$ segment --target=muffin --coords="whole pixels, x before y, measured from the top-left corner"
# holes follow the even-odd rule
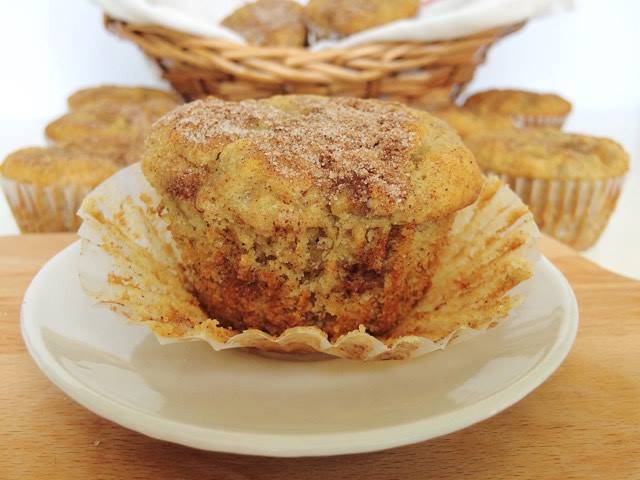
[[[310,31],[315,38],[341,38],[378,26],[398,20],[409,18],[416,16],[420,7],[420,0],[397,0],[392,2],[387,0],[310,0],[305,9],[305,14]]]
[[[222,21],[222,25],[234,31],[243,37],[250,44],[263,46],[286,47],[303,47],[306,42],[307,33],[303,15],[304,8],[294,0],[258,0],[241,7],[234,11]]]
[[[140,160],[145,137],[153,122],[177,105],[177,100],[170,98],[153,98],[141,103],[129,103],[125,101],[105,98],[96,100],[70,112],[48,124],[45,130],[46,137],[56,146],[84,152],[101,157],[107,157],[122,165],[126,165]]]
[[[126,104],[130,103],[139,104],[144,104],[150,101],[166,102],[172,105],[177,106],[180,102],[177,96],[169,92],[157,89],[144,87],[129,87],[113,85],[103,85],[79,90],[70,96],[67,101],[70,110],[74,110],[105,101],[109,101],[120,104]]]
[[[428,113],[381,101],[307,96],[285,96],[235,103],[209,98],[180,107],[156,121],[147,139],[143,161],[119,172],[93,192],[81,206],[83,249],[81,276],[83,287],[97,301],[150,328],[162,341],[204,339],[217,349],[247,347],[288,352],[319,351],[343,357],[361,359],[406,358],[437,349],[471,331],[486,329],[505,317],[517,300],[508,292],[533,273],[528,257],[535,239],[535,224],[526,207],[496,178],[485,181],[473,157],[452,129]]]
[[[409,104],[413,108],[425,110],[432,112],[455,107],[452,100],[452,93],[450,87],[435,87],[430,89],[420,95],[412,97],[408,100],[406,96],[399,94],[396,97],[398,101]],[[394,100],[394,95],[390,95],[384,99],[390,100]]]
[[[455,134],[427,115],[392,104],[345,100],[329,101],[321,97],[276,97],[268,101],[230,104],[215,100],[199,102],[163,118],[151,131],[141,167],[152,186],[161,194],[171,216],[172,231],[188,269],[189,278],[208,313],[234,329],[258,328],[275,336],[294,326],[316,325],[335,338],[362,325],[375,334],[386,334],[425,293],[455,212],[475,201],[483,180],[470,152],[456,139]],[[428,144],[434,161],[427,162],[423,150]],[[447,162],[453,173],[445,173],[438,162]]]
[[[485,171],[497,174],[529,205],[541,230],[580,250],[587,249],[597,241],[615,207],[629,163],[628,155],[620,145],[610,139],[563,133],[554,129],[527,129],[508,132],[483,132],[468,137],[464,140],[474,153],[478,162]]]
[[[536,127],[543,126],[561,128],[572,109],[570,102],[555,94],[547,94],[515,90],[490,90],[474,94],[467,99],[464,106],[481,114],[494,113],[511,116],[518,126],[529,127]]]
[[[108,158],[102,158],[78,152],[72,152],[58,148],[27,147],[14,152],[7,156],[0,169],[2,186],[11,209],[22,233],[31,233],[77,231],[80,221],[76,213],[83,199],[93,188],[118,170],[118,165]]]
[[[513,122],[509,116],[492,113],[480,114],[468,109],[456,107],[448,107],[450,108],[439,109],[432,112],[435,116],[443,120],[456,131],[463,139],[472,134],[484,131],[497,131],[495,132],[514,130]]]

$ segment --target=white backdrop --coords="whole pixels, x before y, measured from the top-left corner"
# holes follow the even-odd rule
[[[615,270],[640,278],[640,258],[630,247],[640,245],[640,229],[637,211],[640,206],[640,167],[640,66],[638,50],[640,46],[640,2],[633,0],[576,0],[575,10],[531,21],[523,30],[506,39],[491,50],[488,61],[479,71],[468,91],[497,87],[516,87],[557,92],[571,100],[576,107],[567,128],[575,131],[610,136],[623,143],[633,156],[634,166],[620,205],[603,239],[589,255],[598,262]],[[66,95],[81,87],[101,83],[163,85],[134,46],[105,32],[101,23],[101,12],[87,0],[29,0],[5,2],[5,14],[0,17],[0,56],[2,63],[0,74],[0,157],[20,146],[43,142],[42,130],[47,121],[64,112]],[[0,234],[15,233],[17,229],[3,199],[0,203]]]

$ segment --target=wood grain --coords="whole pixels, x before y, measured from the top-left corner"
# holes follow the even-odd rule
[[[212,479],[223,480],[250,479],[475,479],[640,479],[640,283],[611,274],[578,257],[572,250],[546,239],[542,249],[565,274],[574,287],[580,305],[581,323],[576,343],[566,362],[546,383],[522,401],[497,416],[459,432],[416,445],[370,454],[324,458],[276,459],[209,453],[158,441],[130,431],[98,417],[74,403],[44,377],[27,354],[19,334],[19,309],[23,292],[36,271],[48,258],[76,238],[68,234],[0,238],[0,379],[0,479]]]

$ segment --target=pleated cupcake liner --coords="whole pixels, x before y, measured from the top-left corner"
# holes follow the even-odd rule
[[[516,194],[528,205],[541,231],[578,250],[586,250],[595,244],[604,230],[615,207],[624,182],[624,176],[598,180],[535,179],[492,172],[488,172],[496,175],[513,189]]]
[[[567,115],[555,116],[529,115],[511,115],[514,125],[520,128],[533,127],[547,127],[561,129],[566,121]]]
[[[91,187],[76,185],[56,185],[44,186],[32,183],[16,181],[3,177],[0,182],[12,212],[22,233],[73,232],[77,231],[82,221],[76,213],[83,200],[91,190]]]

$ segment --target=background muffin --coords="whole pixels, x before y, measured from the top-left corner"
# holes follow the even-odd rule
[[[45,130],[46,136],[56,145],[48,148],[36,147],[24,148],[9,155],[2,166],[2,185],[18,224],[22,232],[40,232],[75,231],[80,223],[76,212],[85,195],[103,180],[125,165],[140,160],[145,135],[153,121],[179,104],[178,98],[170,93],[152,88],[113,86],[99,86],[78,91],[69,97],[68,102],[71,112],[50,123]]]
[[[556,94],[530,92],[519,90],[489,90],[477,93],[469,97],[463,105],[467,108],[472,109],[482,114],[495,113],[511,116],[518,126],[529,126],[533,127],[542,126],[561,128],[571,110],[571,103]]]
[[[79,90],[70,96],[67,101],[69,109],[73,110],[105,101],[109,101],[120,104],[126,104],[130,103],[141,104],[156,100],[161,102],[163,101],[176,106],[180,101],[178,97],[172,93],[157,89],[144,87],[131,87],[112,85],[103,85]]]
[[[420,95],[412,98],[408,105],[413,108],[424,110],[431,112],[455,107],[453,102],[450,88],[446,87],[432,87],[427,91]],[[401,95],[390,95],[384,98],[392,101],[407,102],[407,98]]]
[[[364,325],[373,335],[386,335],[425,294],[456,212],[476,200],[483,180],[470,152],[444,123],[426,113],[385,102],[305,96],[292,96],[234,103],[210,99],[179,107],[155,124],[148,139],[142,166],[145,176],[162,197],[172,234],[180,250],[187,277],[207,313],[237,331],[252,327],[276,335],[293,326],[318,326],[333,338]]]
[[[303,14],[303,7],[294,0],[259,0],[248,4],[234,11],[220,23],[238,33],[250,44],[265,46],[300,47],[305,46],[307,33]]]
[[[139,161],[145,137],[152,123],[162,115],[176,106],[178,102],[172,98],[151,98],[143,102],[132,103],[122,99],[104,98],[89,102],[85,100],[84,106],[70,112],[48,124],[45,130],[46,137],[57,146],[110,158],[124,166]]]
[[[306,6],[305,13],[310,29],[316,38],[324,38],[343,37],[397,20],[414,17],[419,12],[420,0],[310,0]]]
[[[513,121],[509,116],[493,113],[480,114],[468,109],[456,107],[450,107],[432,111],[432,114],[443,120],[456,131],[463,139],[472,134],[484,131],[506,131],[514,129]]]
[[[117,171],[119,166],[111,160],[79,152],[73,152],[54,147],[28,147],[11,153],[1,166],[2,186],[14,216],[22,233],[74,231],[79,227],[80,220],[75,214],[86,194],[105,179]]]
[[[628,156],[621,146],[610,139],[563,133],[553,129],[526,129],[507,132],[484,132],[472,135],[464,139],[485,171],[497,174],[512,187],[530,207],[541,230],[578,249],[586,249],[594,244],[605,227],[617,201],[629,163]]]

